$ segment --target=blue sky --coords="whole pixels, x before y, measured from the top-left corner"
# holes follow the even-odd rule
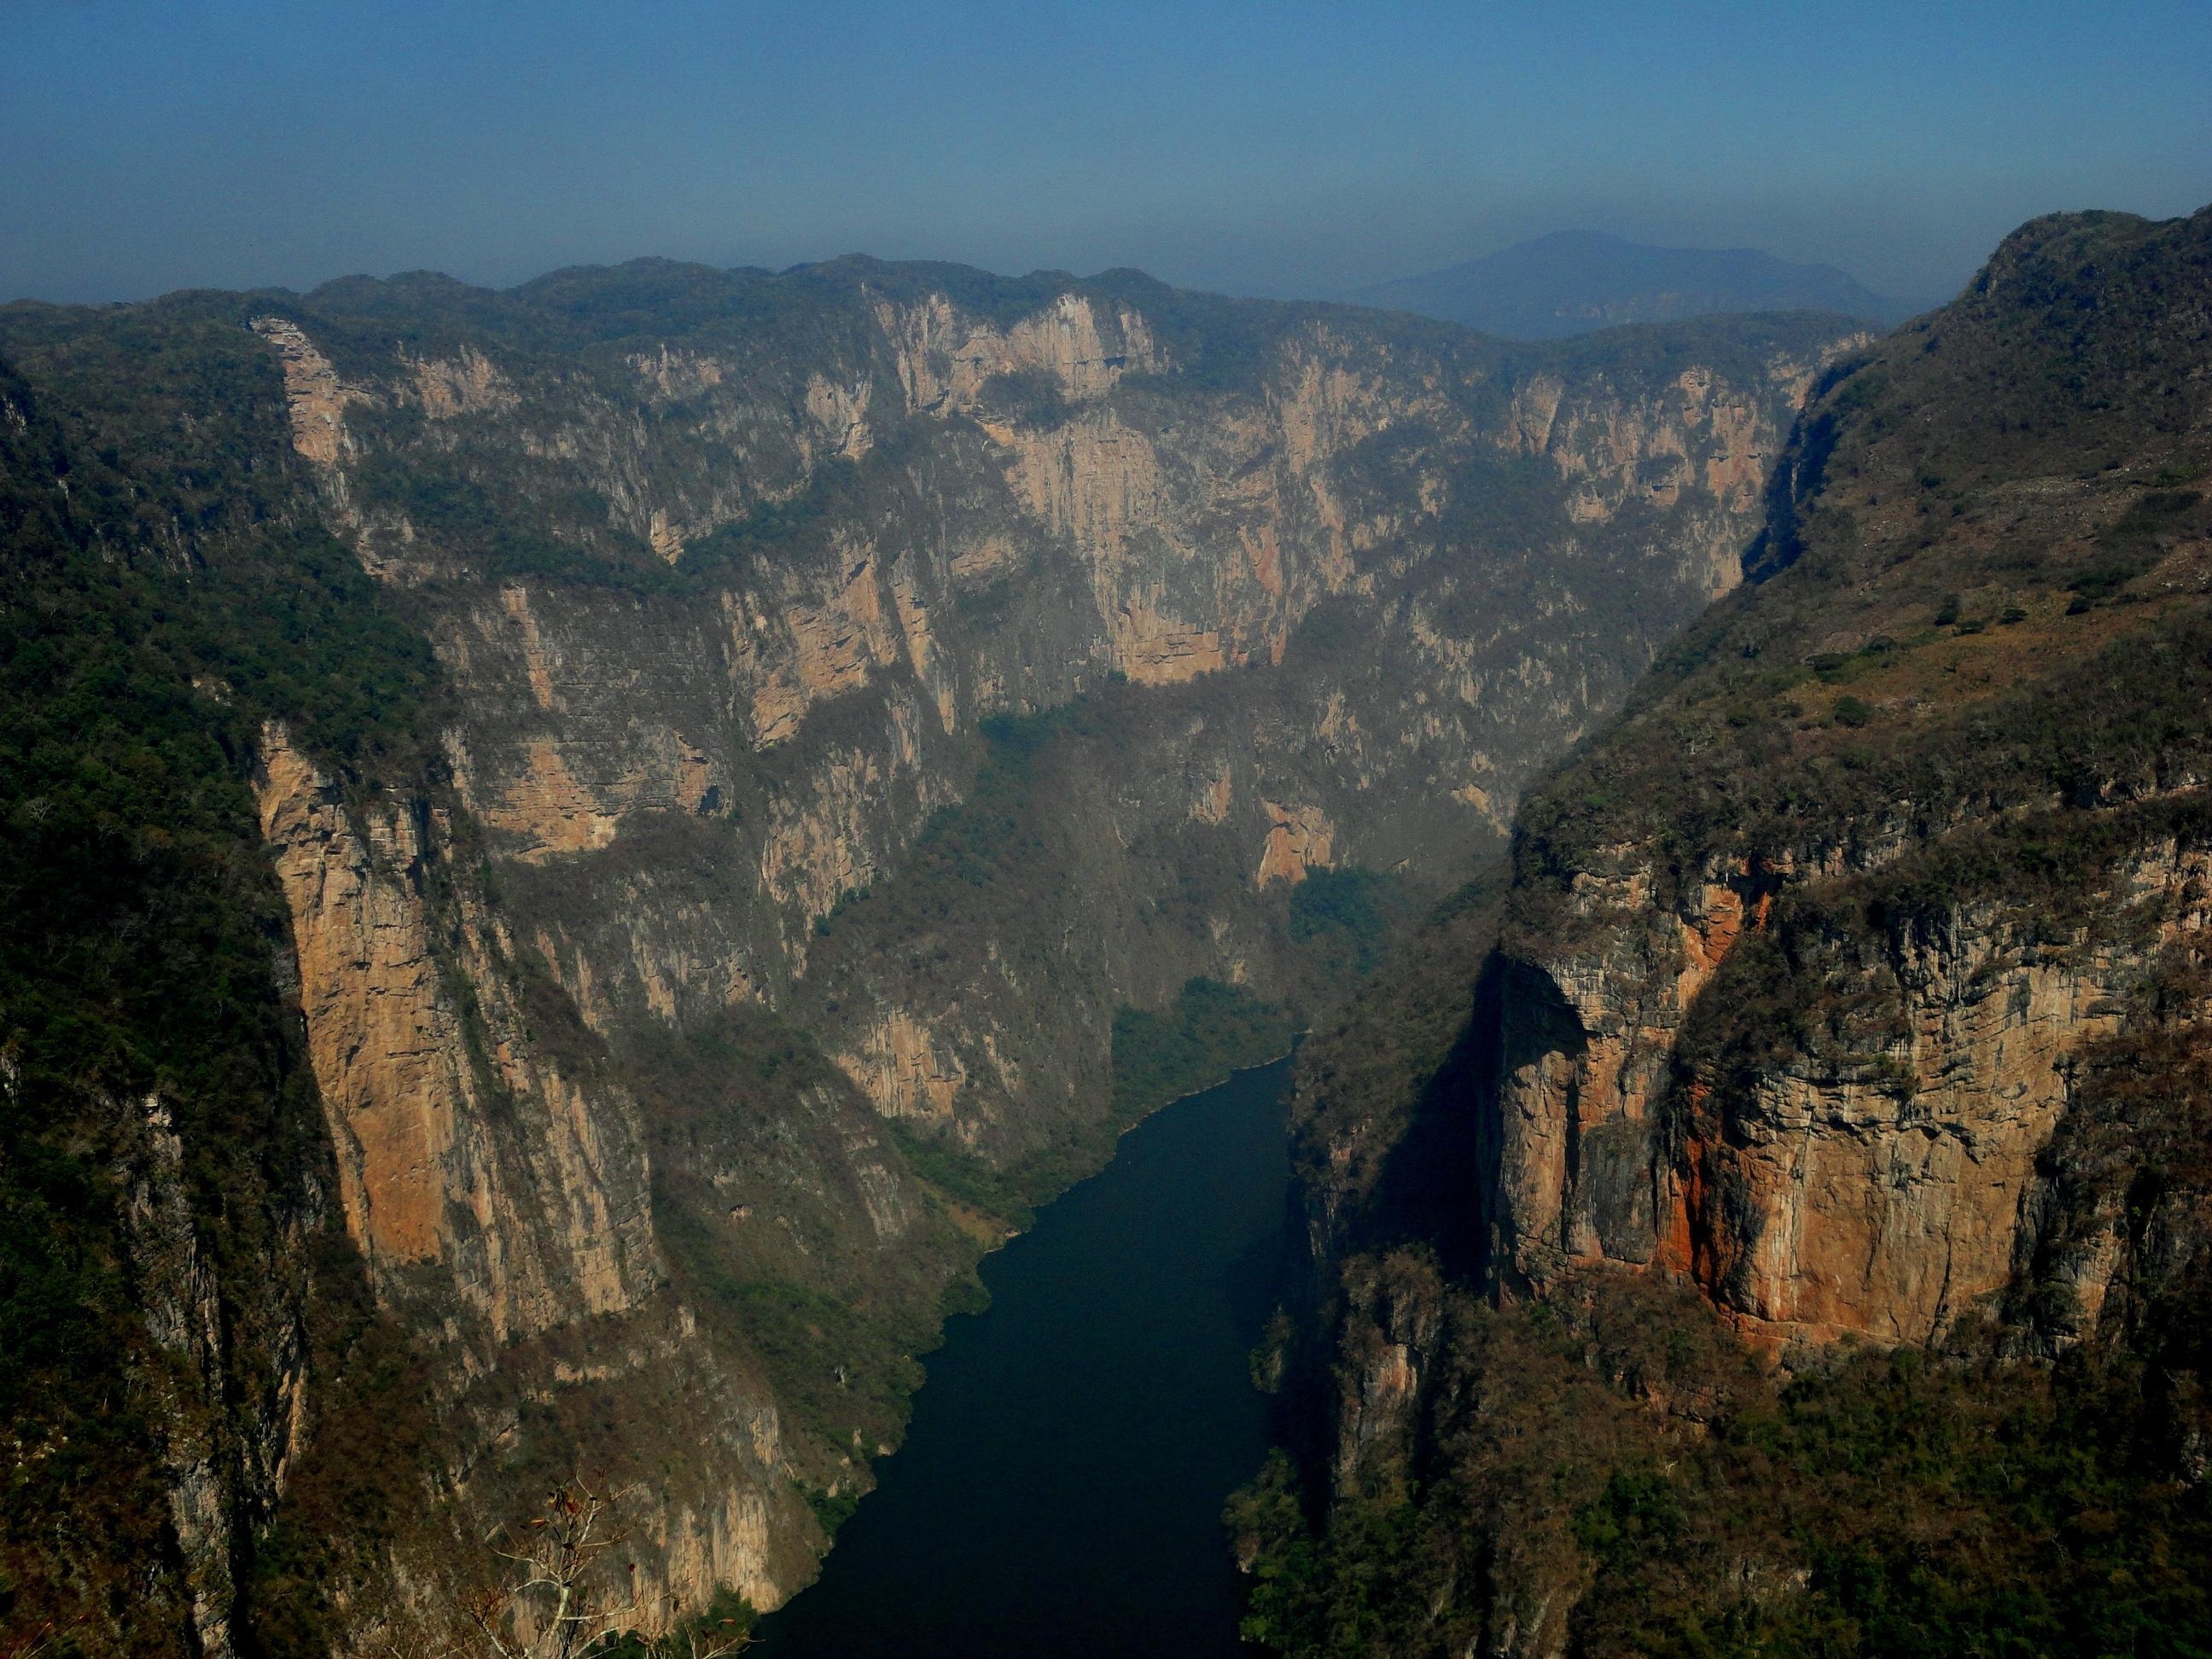
[[[1328,295],[1576,225],[1684,245],[1745,246],[1841,264],[1872,285],[1917,299],[1949,292],[2007,228],[2036,212],[2095,205],[2170,216],[2212,200],[2212,3],[2004,4],[1118,4],[596,3],[245,3],[236,0],[0,0],[0,297],[130,298],[187,285],[307,284],[343,273],[429,268],[502,284],[560,265],[653,254],[772,267],[846,252],[958,259],[1005,270],[1138,264],[1172,281],[1243,293]]]

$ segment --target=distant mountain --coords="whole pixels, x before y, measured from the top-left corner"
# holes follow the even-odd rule
[[[1629,323],[1668,320],[1712,313],[1808,309],[1831,311],[1894,325],[1913,312],[1912,305],[1869,290],[1834,266],[1790,263],[1753,249],[1712,250],[1654,247],[1593,231],[1565,231],[1522,243],[1480,259],[1366,288],[1348,296],[1358,303],[1425,314],[1510,338],[1553,338]]]

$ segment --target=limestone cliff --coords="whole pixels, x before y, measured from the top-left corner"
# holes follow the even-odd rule
[[[2164,420],[2142,382],[2105,389],[2071,421],[2044,414],[2045,436],[2087,443],[2114,404],[2141,403],[2131,455],[2086,478],[1977,444],[1976,424],[2003,424],[1931,360],[2051,349],[2050,313],[2011,296],[2000,273],[2057,258],[2043,233],[2022,233],[1966,301],[1899,336],[1825,395],[1798,441],[1822,472],[1781,497],[1767,544],[1795,538],[1795,564],[1754,599],[1717,614],[1641,712],[1537,811],[1501,974],[1485,1200],[1494,1222],[1493,1269],[1505,1282],[1539,1283],[1569,1262],[1649,1263],[1691,1273],[1759,1340],[1932,1340],[2008,1285],[2041,1155],[2069,1103],[2075,1060],[2114,1030],[2132,986],[2203,927],[2203,853],[2191,826],[2203,775],[2191,650],[2204,577],[2197,495],[2155,487],[2201,465],[2202,412]],[[2140,333],[2185,356],[2204,349],[2169,303],[2101,319],[2116,353]],[[2028,835],[2048,838],[2050,864],[2033,876],[2006,872]],[[1954,428],[1907,439],[1895,430],[1900,404]],[[1814,597],[1813,585],[1844,580],[1850,598]],[[2098,607],[2124,583],[2132,607]],[[1753,784],[1729,769],[1781,770]]]
[[[278,726],[264,728],[255,781],[263,828],[291,915],[298,994],[338,1176],[337,1200],[380,1304],[417,1336],[440,1414],[448,1515],[436,1530],[396,1542],[389,1593],[362,1596],[358,1619],[371,1632],[436,1614],[456,1565],[470,1559],[453,1531],[527,1506],[529,1476],[582,1455],[599,1470],[641,1475],[626,1501],[647,1601],[669,1620],[726,1586],[770,1608],[804,1580],[815,1529],[801,1496],[854,1479],[848,1435],[876,1443],[896,1429],[902,1371],[869,1344],[836,1364],[877,1371],[872,1393],[840,1407],[855,1422],[786,1437],[785,1412],[816,1413],[821,1379],[783,1397],[743,1305],[726,1305],[736,1276],[762,1273],[880,1304],[894,1340],[912,1343],[939,1281],[965,1249],[951,1224],[924,1216],[917,1188],[860,1103],[817,1059],[767,1093],[730,1081],[712,1091],[707,1121],[672,1072],[635,1068],[647,1092],[634,1096],[586,1024],[576,1023],[485,899],[453,809],[434,795],[349,799]],[[612,1389],[623,1407],[597,1423],[579,1417]],[[811,1237],[841,1259],[809,1271]]]
[[[336,787],[273,725],[264,731],[258,793],[263,829],[291,913],[299,991],[316,1079],[337,1163],[342,1212],[384,1300],[404,1297],[410,1268],[434,1267],[483,1326],[485,1352],[561,1322],[628,1310],[648,1295],[663,1274],[653,1248],[646,1164],[634,1103],[611,1091],[595,1098],[529,1050],[502,963],[511,949],[475,893],[453,894],[456,928],[441,963],[428,897],[434,865],[451,869],[452,851],[434,817],[411,801],[382,802],[359,824]],[[480,1044],[465,1036],[455,994],[467,994],[483,1026]],[[509,1134],[497,1137],[488,1094],[501,1094]]]
[[[2157,839],[2133,848],[2076,901],[2102,915],[2130,917],[2135,934],[2121,942],[2087,922],[2052,938],[2047,923],[1982,895],[1899,919],[1879,937],[1841,950],[1798,943],[1796,916],[1782,915],[1793,971],[1823,973],[1822,995],[1850,1010],[1844,1031],[1747,1077],[1688,1075],[1684,1040],[1711,1044],[1742,1007],[1699,1008],[1701,995],[1741,994],[1742,974],[1719,971],[1743,931],[1765,927],[1777,896],[1711,883],[1676,917],[1680,944],[1652,937],[1638,915],[1623,939],[1620,906],[1574,904],[1577,922],[1611,921],[1602,954],[1528,954],[1502,968],[1496,1073],[1481,1109],[1498,1124],[1484,1178],[1502,1279],[1540,1285],[1571,1265],[1612,1262],[1688,1273],[1762,1345],[1857,1335],[1924,1344],[1999,1297],[2011,1282],[2042,1155],[2067,1105],[2073,1062],[2118,1028],[2125,996],[2159,954],[2203,928],[2206,849],[2160,823]],[[1838,881],[1880,891],[1879,865]]]
[[[1720,600],[1660,662],[1617,720],[1521,803],[1509,872],[1433,926],[1422,948],[1302,1060],[1298,1111],[1316,1277],[1306,1362],[1343,1572],[1361,1572],[1377,1504],[1425,1541],[1378,1651],[1686,1651],[1723,1618],[1788,1648],[1878,1614],[1837,1551],[1886,1561],[1899,1547],[1843,1504],[1800,1510],[1788,1437],[1849,1398],[1868,1438],[1905,1431],[1861,1354],[1931,1349],[1960,1369],[1926,1420],[2031,1438],[2055,1418],[2097,1440],[2098,1480],[2147,1481],[2185,1518],[2201,1514],[2207,1127],[2201,1072],[2212,1014],[2204,953],[2212,856],[2212,525],[2200,485],[2212,460],[2205,252],[2212,214],[2159,225],[2107,215],[2036,222],[2008,240],[1968,293],[1823,378],[1766,492],[1767,523],[1744,557],[1757,582]],[[1792,1516],[1790,1536],[1721,1537],[1700,1518],[1630,1538],[1626,1492],[1676,1463],[1655,1502]],[[1992,1619],[2019,1582],[1962,1555],[1943,1556],[1956,1613],[1899,1592],[1885,1642],[1926,1620]],[[1984,1539],[2032,1522],[2010,1504],[2081,1505],[2062,1477],[2027,1469],[1972,1522]],[[1316,1651],[1316,1606],[1266,1592],[1282,1647]],[[1511,1497],[1520,1437],[1557,1466],[1550,1499]],[[1892,1494],[1919,1490],[1942,1460],[1884,1466]],[[1744,1347],[1801,1378],[1792,1393],[1747,1365]],[[1550,392],[1526,404],[1525,432],[1553,422]],[[2184,1548],[2155,1528],[2122,1550]],[[1501,1393],[1515,1366],[1542,1409]]]

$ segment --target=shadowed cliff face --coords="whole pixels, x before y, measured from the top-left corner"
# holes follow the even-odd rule
[[[1482,1109],[1498,1126],[1484,1175],[1502,1281],[1540,1286],[1574,1265],[1609,1262],[1688,1273],[1762,1346],[1862,1334],[1886,1341],[1931,1342],[2011,1284],[2041,1156],[2067,1106],[2075,1058],[2118,1029],[2124,997],[2164,950],[2183,946],[2204,927],[2205,848],[2160,817],[2150,834],[2075,897],[2096,916],[2130,918],[2130,935],[2113,939],[2091,924],[2055,940],[1998,897],[1979,895],[1904,918],[1870,939],[1852,911],[1889,881],[1839,879],[1834,910],[1772,916],[1773,893],[1757,895],[1747,926],[1783,930],[1723,971],[1744,902],[1736,889],[1715,882],[1673,924],[1679,942],[1638,926],[1611,951],[1547,954],[1509,970],[1496,1037],[1500,1060]],[[1810,1034],[1804,1051],[1717,1076],[1698,1076],[1692,1059],[1759,1042],[1755,1018],[1827,1016],[1836,1028]],[[1773,1008],[1774,975],[1820,975],[1819,993]],[[1601,920],[1632,908],[1596,900],[1577,920]],[[1759,1000],[1699,1006],[1710,982],[1723,996]],[[2106,1284],[2084,1286],[2094,1312]]]
[[[2087,1502],[2047,1471],[2022,1474],[1972,1522],[1996,1557],[1940,1557],[1951,1612],[1910,1593],[1876,1610],[1865,1564],[1897,1547],[1858,1516],[1801,1509],[1784,1446],[1796,1401],[1864,1383],[1838,1339],[2054,1358],[2076,1369],[1990,1373],[1983,1397],[2025,1415],[1966,1430],[1972,1404],[1929,1406],[1946,1432],[2035,1437],[2054,1417],[2096,1424],[2098,1479],[2148,1480],[2137,1563],[2165,1559],[2201,1521],[2208,1125],[2201,1073],[2212,829],[2212,524],[2209,216],[2159,224],[2102,215],[2037,221],[2008,240],[1965,297],[1846,363],[1816,390],[1769,488],[1769,520],[1746,561],[1764,580],[1717,603],[1659,662],[1620,718],[1522,798],[1508,876],[1472,891],[1301,1064],[1298,1116],[1318,1280],[1320,1393],[1344,1563],[1357,1572],[1381,1501],[1432,1551],[1384,1622],[1390,1652],[1479,1638],[1491,1652],[1682,1651],[1716,1619],[1824,1641],[1856,1620],[1961,1619],[1996,1618],[2045,1512]],[[1642,1460],[1682,1457],[1698,1504],[1769,1516],[1794,1539],[1674,1540],[1664,1592],[1645,1546],[1607,1531]],[[1541,1424],[1496,1392],[1514,1364],[1541,1395],[1554,1344],[1587,1361],[1590,1394]],[[1512,1518],[1508,1443],[1525,1431],[1561,1459],[1556,1501]],[[1813,1379],[1793,1395],[1690,1353],[1715,1327]],[[2148,1569],[2118,1617],[2191,1630]],[[1325,1613],[1268,1601],[1282,1645],[1305,1652]],[[2105,1617],[2078,1598],[2057,1620]]]
[[[337,670],[279,682],[211,651],[191,692],[221,715],[288,922],[266,1003],[297,1002],[330,1206],[368,1297],[316,1371],[287,1370],[288,1449],[314,1504],[348,1487],[330,1466],[391,1403],[379,1342],[406,1355],[409,1464],[354,1558],[299,1556],[270,1484],[185,1483],[215,1560],[282,1559],[260,1600],[356,1637],[433,1620],[484,1528],[577,1462],[625,1483],[643,1584],[684,1608],[729,1584],[765,1607],[803,1584],[826,1540],[820,1519],[894,1443],[945,1294],[1034,1198],[1103,1158],[1116,1123],[1117,1019],[1170,1006],[1194,975],[1310,1009],[1376,947],[1344,917],[1382,928],[1484,856],[1538,768],[1613,707],[1673,630],[1735,580],[1769,465],[1808,386],[1856,336],[1821,317],[1721,322],[1515,349],[1408,319],[1188,296],[1127,274],[1084,283],[854,262],[773,276],[659,264],[562,274],[502,295],[422,277],[289,295],[196,295],[109,313],[11,312],[0,342],[84,452],[123,470],[111,538],[180,613],[206,605],[204,576],[327,529],[374,584],[348,602],[392,652],[427,641],[440,688],[378,759],[330,739]],[[206,455],[163,450],[207,426],[208,386],[248,410]],[[311,649],[316,634],[276,597],[241,623]],[[219,1623],[228,1582],[210,1565],[191,1581]]]

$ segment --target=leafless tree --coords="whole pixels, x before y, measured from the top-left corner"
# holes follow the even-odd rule
[[[37,1659],[53,1647],[62,1636],[84,1624],[86,1620],[81,1615],[64,1625],[50,1619],[32,1628],[13,1632],[0,1631],[0,1659]]]
[[[755,1639],[732,1619],[712,1622],[703,1619],[686,1622],[673,1634],[655,1645],[660,1659],[722,1659],[753,1644]]]
[[[501,1533],[490,1547],[507,1566],[503,1583],[465,1596],[461,1612],[475,1638],[466,1645],[491,1659],[578,1659],[604,1640],[645,1626],[667,1624],[663,1606],[637,1592],[635,1563],[625,1562],[617,1575],[611,1559],[624,1540],[610,1516],[627,1491],[599,1492],[577,1475],[549,1492],[541,1515]],[[725,1659],[752,1641],[733,1620],[712,1630],[694,1620],[650,1645],[666,1659]]]

